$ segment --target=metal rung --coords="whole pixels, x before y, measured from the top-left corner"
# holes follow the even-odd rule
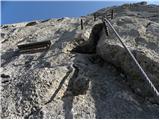
[[[106,14],[108,15],[104,15],[107,17],[111,17],[111,14]]]
[[[51,43],[50,39],[49,41],[45,41],[30,43],[26,44],[18,45],[18,47],[21,53],[28,52],[33,52],[38,51],[36,52],[41,51],[42,51],[49,48],[51,44]]]

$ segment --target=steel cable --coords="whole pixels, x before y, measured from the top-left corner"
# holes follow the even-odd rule
[[[103,21],[105,24],[105,27],[107,27],[107,23],[106,25],[107,22],[108,24],[114,32],[123,46],[129,54],[135,63],[142,74],[147,82],[148,82],[152,90],[153,90],[157,97],[159,97],[159,92],[158,91],[153,84],[145,72],[136,59],[132,53],[126,46],[124,42],[123,42],[121,37],[120,36],[114,28],[108,19],[104,18]]]

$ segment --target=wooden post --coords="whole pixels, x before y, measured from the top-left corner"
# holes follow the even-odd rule
[[[81,30],[83,30],[83,20],[81,18]]]
[[[114,15],[114,11],[112,9],[111,11],[111,19],[113,19]]]

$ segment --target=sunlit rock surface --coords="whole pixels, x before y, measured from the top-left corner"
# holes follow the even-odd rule
[[[1,26],[1,101],[1,118],[64,118],[94,118],[145,118],[158,118],[159,112],[158,107],[160,106],[151,93],[145,91],[149,91],[147,85],[144,85],[137,72],[135,67],[125,52],[123,47],[115,37],[111,30],[109,30],[109,36],[106,36],[104,30],[102,22],[98,17],[95,22],[92,15],[78,18],[70,18],[52,19],[40,21],[35,21],[27,23],[21,23]],[[134,54],[156,87],[158,88],[158,31],[158,6],[142,4],[124,5],[116,7],[103,9],[96,12],[100,17],[108,12],[113,8],[115,12],[115,18],[110,21],[123,39],[125,43]],[[51,40],[51,45],[49,49],[45,51],[32,54],[20,54],[16,45],[39,41],[43,41],[45,40]],[[81,31],[80,21],[82,18],[84,22],[84,29]]]

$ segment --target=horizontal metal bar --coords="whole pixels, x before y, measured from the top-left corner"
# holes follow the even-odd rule
[[[49,41],[43,41],[31,43],[19,45],[18,46],[19,49],[22,50],[32,49],[44,47],[50,47],[51,43],[50,39]]]

